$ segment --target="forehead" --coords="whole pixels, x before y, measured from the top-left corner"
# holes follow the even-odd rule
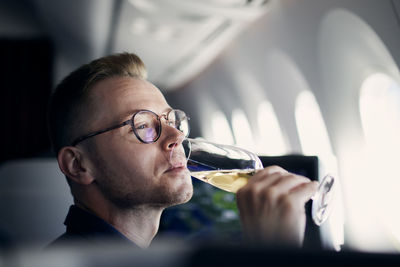
[[[101,81],[94,85],[89,96],[90,101],[96,111],[96,116],[103,119],[108,118],[113,119],[127,116],[136,110],[143,109],[149,109],[159,114],[164,112],[170,108],[163,95],[157,87],[145,80],[128,77],[113,77],[105,80]]]

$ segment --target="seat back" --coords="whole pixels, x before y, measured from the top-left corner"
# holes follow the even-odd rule
[[[20,160],[6,162],[0,165],[0,231],[16,246],[34,245],[43,246],[57,237],[65,231],[65,227],[63,223],[69,207],[73,202],[69,187],[64,176],[59,169],[56,159],[44,158]]]

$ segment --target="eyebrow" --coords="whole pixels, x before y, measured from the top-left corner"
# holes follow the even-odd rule
[[[126,112],[122,115],[118,118],[120,118],[119,121],[125,121],[131,118],[133,114],[139,111],[140,110],[142,109],[136,109],[134,110],[130,110]]]
[[[125,121],[131,118],[132,116],[132,115],[141,110],[149,110],[155,112],[157,115],[164,114],[169,112],[174,109],[170,107],[169,107],[165,109],[164,110],[163,112],[159,114],[156,112],[150,109],[147,109],[143,108],[130,110],[119,117],[120,118],[119,122]]]

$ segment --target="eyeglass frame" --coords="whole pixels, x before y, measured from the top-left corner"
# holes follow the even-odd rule
[[[190,118],[184,111],[177,109],[172,109],[165,114],[163,114],[159,115],[154,112],[150,110],[144,109],[142,109],[135,112],[130,119],[116,125],[97,131],[91,133],[77,138],[72,142],[71,146],[75,146],[79,143],[89,138],[99,135],[103,133],[129,125],[131,126],[133,131],[135,135],[139,141],[145,144],[149,144],[154,143],[160,138],[162,132],[162,128],[161,117],[164,117],[169,126],[170,122],[168,118],[169,114],[174,111],[179,111],[184,113],[186,117],[187,121],[191,119]],[[157,137],[152,141],[145,141],[138,135],[136,131],[133,123],[134,121],[134,117],[141,112],[149,112],[155,115],[157,119],[160,129],[158,133],[157,132]],[[189,136],[190,128],[188,128],[188,132],[185,137]]]

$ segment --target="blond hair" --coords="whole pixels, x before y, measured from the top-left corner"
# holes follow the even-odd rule
[[[48,112],[48,119],[49,133],[52,143],[54,152],[57,154],[62,147],[70,145],[77,136],[74,136],[76,130],[82,126],[82,119],[87,112],[87,107],[88,96],[94,84],[111,77],[120,76],[124,76],[142,79],[147,79],[147,72],[144,64],[138,56],[132,53],[120,53],[103,57],[95,60],[78,68],[66,77],[56,88],[50,100]]]

